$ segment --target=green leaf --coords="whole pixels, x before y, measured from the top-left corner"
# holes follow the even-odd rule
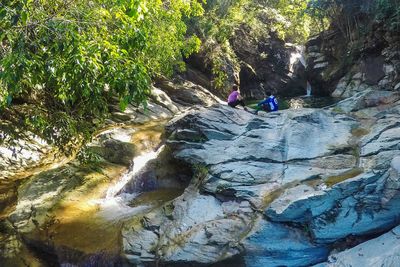
[[[7,14],[7,12],[5,8],[0,8],[0,20],[4,19]]]
[[[28,13],[25,11],[24,10],[21,14],[21,21],[23,24],[27,24],[26,23],[28,19]]]
[[[7,101],[7,106],[10,106],[12,101],[12,97],[13,96],[9,95],[7,97],[6,103]]]

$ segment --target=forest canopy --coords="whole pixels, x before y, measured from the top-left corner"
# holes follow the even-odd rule
[[[90,128],[86,123],[93,118],[100,118],[107,113],[108,104],[112,98],[118,98],[122,109],[130,102],[143,103],[149,94],[151,78],[157,75],[168,75],[182,65],[182,57],[196,51],[201,43],[196,36],[187,36],[184,19],[193,16],[199,16],[203,14],[202,4],[195,0],[172,0],[168,1],[154,0],[111,0],[3,0],[0,4],[0,107],[8,106],[21,98],[38,106],[35,112],[25,119],[25,123],[50,140],[62,142],[58,136],[62,136],[66,141],[76,134]],[[55,112],[44,112],[48,110]]]

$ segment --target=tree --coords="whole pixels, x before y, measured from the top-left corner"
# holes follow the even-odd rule
[[[182,64],[182,54],[187,55],[199,48],[199,40],[194,36],[187,37],[184,18],[201,15],[203,11],[201,4],[195,0],[172,0],[168,1],[154,0],[40,0],[3,0],[0,5],[0,106],[4,107],[22,95],[37,95],[39,110],[53,110],[49,112],[40,112],[29,117],[27,122],[50,140],[56,141],[70,132],[74,135],[82,131],[82,122],[90,122],[94,118],[100,118],[106,114],[108,105],[113,97],[118,97],[122,110],[129,102],[144,103],[149,94],[151,78],[157,75],[171,74],[176,67]],[[57,123],[57,117],[67,118],[69,127],[65,127]],[[54,118],[52,111],[56,111],[58,115]]]

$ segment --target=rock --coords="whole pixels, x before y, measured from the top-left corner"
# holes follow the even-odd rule
[[[395,208],[400,202],[400,198],[398,194],[393,194],[392,188],[382,189],[382,187],[386,187],[393,184],[392,178],[385,173],[376,175],[372,174],[359,176],[333,187],[332,190],[340,190],[339,199],[336,200],[335,206],[323,213],[313,220],[310,226],[311,231],[317,242],[323,242],[323,243],[336,241],[349,235],[361,235],[377,233],[387,230],[399,223],[399,213]],[[398,183],[395,183],[394,188],[399,188]],[[364,189],[359,190],[360,187]]]
[[[396,156],[398,157],[394,157],[391,163],[391,167],[393,170],[394,171],[398,173],[399,175],[400,171],[400,156]]]
[[[316,200],[327,193],[321,190],[316,190],[312,187],[307,185],[300,185],[286,190],[280,197],[273,201],[266,211],[266,215],[273,221],[294,222],[307,222],[313,217],[320,215],[323,212],[333,206],[333,201],[335,200],[326,201],[327,197],[322,200]]]
[[[327,262],[316,265],[314,267],[329,267],[350,266],[354,267],[375,266],[387,267],[392,266],[397,266],[400,261],[400,226],[377,238],[370,240],[350,249],[337,253],[331,255]]]
[[[376,85],[385,75],[384,68],[383,70],[384,64],[384,58],[381,56],[370,56],[368,57],[362,61],[362,69],[365,74],[365,78],[366,82],[370,85]]]
[[[379,119],[371,130],[370,134],[362,138],[360,146],[361,146],[360,156],[365,157],[378,154],[385,151],[398,150],[400,149],[399,145],[400,137],[399,132],[400,134],[399,122],[397,116],[389,116]]]
[[[127,166],[130,166],[135,155],[135,147],[133,144],[126,142],[122,142],[117,140],[111,139],[104,141],[104,147],[101,151],[101,156],[107,160],[113,163],[119,164]]]
[[[329,251],[324,245],[313,245],[305,233],[297,229],[268,222],[253,212],[248,202],[244,201],[221,201],[210,195],[206,196],[196,192],[188,190],[180,197],[144,219],[140,225],[134,222],[126,224],[123,230],[123,240],[125,256],[133,263],[138,264],[148,261],[154,261],[157,257],[162,263],[201,264],[208,264],[222,260],[244,252],[246,256],[244,258],[247,266],[274,266],[278,265],[293,266],[305,266],[325,260]]]
[[[198,105],[209,106],[213,104],[222,102],[221,100],[199,85],[194,84],[188,81],[180,81],[174,82],[164,79],[159,78],[155,84],[155,86],[165,92],[169,96],[171,100],[180,105],[185,106]]]
[[[216,106],[199,114],[191,113],[180,119],[178,123],[174,122],[167,128],[169,133],[182,131],[186,127],[196,131],[193,141],[200,132],[208,138],[195,143],[199,146],[186,145],[180,142],[190,140],[187,136],[181,141],[174,136],[174,146],[181,147],[176,152],[176,157],[192,164],[200,164],[208,166],[210,171],[202,188],[211,193],[226,194],[246,199],[258,207],[262,207],[269,194],[288,183],[305,180],[323,174],[338,174],[352,167],[348,164],[340,163],[331,156],[335,153],[331,148],[336,147],[348,147],[348,139],[351,135],[350,130],[354,122],[352,119],[320,111],[310,110],[289,111],[280,113],[270,114],[264,118],[254,116],[246,112],[237,111],[228,107]],[[332,165],[327,167],[322,164],[325,159],[329,159]],[[328,132],[323,129],[335,126],[335,132]],[[235,116],[235,121],[226,120]],[[212,135],[209,130],[213,130]],[[349,163],[354,161],[350,159]]]
[[[167,94],[161,90],[157,88],[153,87],[151,91],[151,99],[156,103],[166,108],[173,114],[177,113],[180,111],[179,107],[175,104]]]
[[[266,212],[269,217],[275,221],[288,222],[296,222],[309,223],[309,228],[316,241],[320,243],[330,243],[350,235],[361,235],[381,232],[399,223],[399,213],[394,207],[400,203],[400,198],[399,194],[394,192],[395,188],[399,188],[399,182],[393,182],[397,179],[398,173],[390,176],[386,173],[376,174],[371,173],[357,176],[340,183],[328,189],[316,191],[304,186],[300,186],[287,190],[286,193],[274,201]],[[306,194],[301,194],[306,188],[307,190]]]
[[[223,247],[229,252],[222,259],[244,252],[246,265],[251,266],[271,265],[306,266],[323,261],[327,256],[329,245],[349,236],[364,236],[384,232],[399,223],[399,213],[396,208],[400,203],[399,164],[397,123],[400,111],[394,107],[383,114],[375,113],[378,121],[358,136],[360,124],[352,118],[326,110],[304,109],[265,114],[265,117],[255,116],[247,112],[221,105],[215,105],[207,109],[197,108],[175,119],[168,125],[166,133],[174,138],[168,142],[175,158],[193,165],[200,165],[208,171],[191,183],[199,184],[201,192],[207,192],[207,199],[200,193],[186,193],[172,204],[172,212],[160,216],[162,221],[157,228],[162,233],[167,233],[156,244],[164,249],[156,253],[164,262],[185,262],[210,263],[221,256],[217,251]],[[349,110],[380,105],[388,99],[392,102],[397,98],[393,92],[371,90],[359,95],[357,104]],[[229,216],[237,210],[237,204],[224,204],[233,200],[249,203],[248,210],[240,212],[240,218],[251,228],[246,228]],[[206,215],[194,208],[197,201],[206,201],[210,212]],[[269,221],[261,220],[259,216],[250,216],[252,209],[263,210]],[[178,246],[173,246],[170,240],[176,240],[178,233],[185,235]],[[227,229],[226,224],[241,234],[241,239]],[[200,228],[193,226],[192,219],[199,221]],[[129,255],[141,255],[142,252],[130,251]],[[234,245],[227,240],[233,240],[243,246]],[[205,219],[193,219],[194,213]],[[212,226],[203,220],[215,221]],[[304,228],[310,235],[310,240],[304,232]],[[334,133],[323,129],[335,129]],[[286,243],[285,236],[290,236]],[[221,237],[214,241],[216,235]]]
[[[246,253],[244,257],[246,265],[250,267],[269,266],[309,266],[326,259],[330,249],[322,245],[313,244],[307,237],[305,233],[297,229],[278,224],[271,223],[261,219],[254,228],[257,229],[244,241],[245,253]]]
[[[44,165],[50,164],[54,161],[51,156],[55,153],[55,149],[43,139],[29,132],[26,133],[24,137],[12,139],[6,136],[4,132],[0,130],[0,138],[2,139],[2,143],[0,146],[0,180],[11,178],[12,176],[20,174],[22,179],[24,176],[24,171],[30,168],[38,167]]]
[[[270,205],[266,212],[267,216],[275,221],[284,222],[300,222],[305,223],[310,222],[309,227],[316,241],[324,243],[329,243],[349,235],[361,235],[382,232],[399,223],[399,213],[395,207],[399,204],[400,199],[399,188],[399,149],[398,117],[393,115],[383,117],[377,121],[366,135],[361,138],[360,147],[361,165],[366,172],[355,177],[343,175],[341,179],[336,178],[339,183],[331,188],[317,187],[311,188],[305,185],[301,185],[288,189]]]
[[[399,100],[400,96],[397,92],[389,91],[377,91],[371,89],[367,90],[361,90],[361,92],[355,94],[349,98],[341,101],[335,105],[336,109],[346,113],[360,110],[368,108],[386,105],[392,104]]]
[[[139,226],[128,224],[123,228],[124,243],[124,252],[132,263],[144,262],[148,260],[153,261],[157,256],[161,262],[172,262],[208,264],[239,254],[242,249],[239,243],[248,231],[254,214],[248,202],[221,202],[214,197],[200,194],[189,187],[182,196],[170,203],[165,205],[163,209],[157,211],[152,215],[146,218],[146,224]]]
[[[314,60],[314,63],[319,63],[326,62],[326,60],[325,55],[324,57],[323,55],[319,57]],[[316,66],[313,68],[318,68]]]
[[[327,62],[323,62],[315,64],[313,68],[316,69],[321,69],[325,68],[330,64]]]
[[[320,51],[319,47],[316,45],[312,45],[314,46],[309,46],[307,49],[307,50],[309,53],[318,52]]]
[[[381,106],[394,103],[400,99],[400,94],[392,91],[374,91],[366,95],[366,96],[364,100],[365,106],[367,108],[372,107]]]
[[[32,231],[37,227],[41,225],[48,219],[47,212],[59,201],[60,201],[66,192],[75,188],[83,182],[76,168],[71,168],[61,167],[61,168],[41,174],[33,179],[23,184],[18,190],[18,201],[14,211],[10,214],[9,218],[19,233],[28,233]]]
[[[347,87],[348,82],[346,77],[343,77],[339,82],[336,87],[335,90],[331,93],[332,97],[341,97],[344,93]]]

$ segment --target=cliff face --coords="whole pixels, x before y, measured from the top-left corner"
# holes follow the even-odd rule
[[[301,53],[300,48],[288,43],[279,37],[277,33],[271,30],[271,19],[265,14],[260,11],[255,24],[258,26],[251,25],[245,22],[237,26],[227,40],[227,45],[228,49],[214,40],[203,40],[203,45],[199,53],[191,56],[187,61],[187,70],[183,75],[185,78],[203,86],[214,92],[217,95],[225,97],[231,90],[233,84],[239,84],[243,95],[248,98],[252,98],[259,99],[265,97],[265,90],[271,90],[280,95],[304,95],[306,92],[306,81],[304,73],[305,68],[299,59]],[[217,75],[213,69],[215,65],[220,66],[220,71],[225,75],[226,79],[223,85],[218,87],[216,83]]]
[[[352,29],[352,33],[357,32],[357,39],[350,42],[338,28],[333,25],[330,29],[309,40],[306,46],[307,58],[307,76],[314,89],[317,94],[326,95],[330,94],[335,97],[348,97],[365,90],[369,88],[376,90],[400,90],[400,35],[399,31],[390,27],[389,23],[364,20],[362,27],[368,28],[367,32],[361,35],[357,31],[361,31],[361,27]]]

